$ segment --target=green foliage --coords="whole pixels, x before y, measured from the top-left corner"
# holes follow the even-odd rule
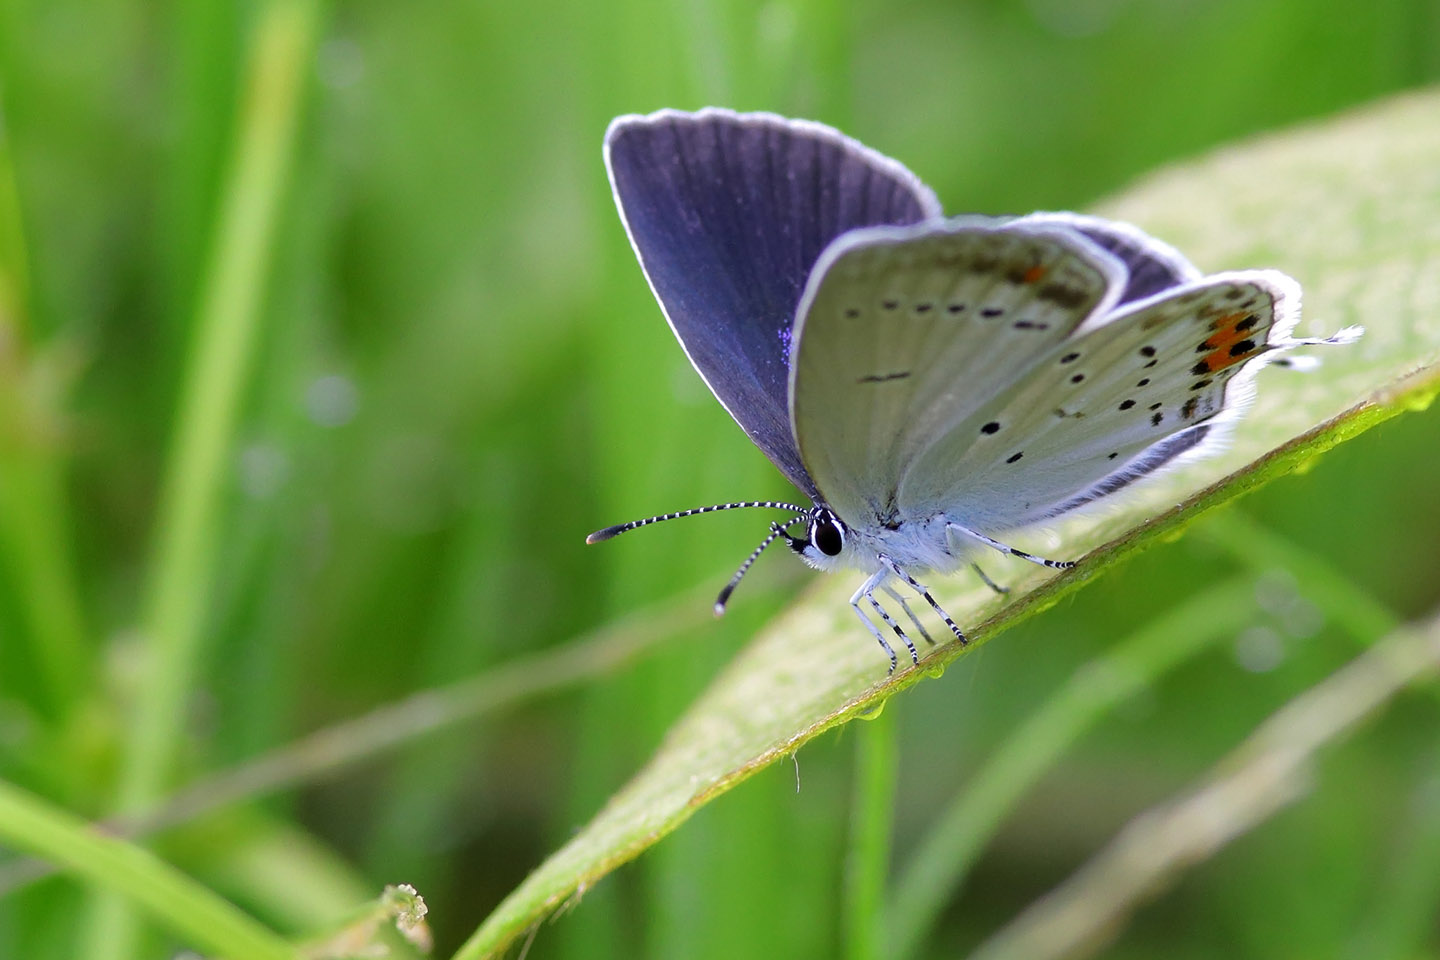
[[[1440,55],[1426,4],[1381,0],[1359,17],[1341,0],[830,4],[818,0],[516,4],[0,2],[0,886],[0,957],[165,956],[182,946],[236,958],[344,948],[348,930],[374,931],[379,890],[409,882],[424,897],[439,956],[534,936],[532,955],[565,957],[950,956],[970,949],[1060,880],[1149,803],[1178,792],[1272,712],[1438,596],[1435,413],[1399,418],[1318,458],[1331,445],[1430,400],[1440,335],[1437,99],[1415,94],[1333,121],[1321,117],[1436,78]],[[598,157],[611,115],[710,102],[824,119],[912,166],[956,213],[1087,207],[1153,169],[1248,134],[1319,122],[1155,174],[1101,207],[1171,240],[1203,267],[1281,266],[1306,286],[1306,334],[1364,322],[1372,333],[1307,377],[1272,369],[1231,452],[1034,544],[1088,562],[1061,579],[1019,566],[997,571],[1016,591],[1002,604],[961,579],[937,586],[984,643],[893,677],[844,609],[845,578],[826,579],[775,620],[786,562],[765,557],[720,624],[708,624],[708,596],[764,531],[732,514],[586,549],[583,533],[617,519],[731,497],[786,495],[783,483],[704,391],[661,321],[616,221]],[[1311,797],[1188,876],[1123,932],[1112,956],[1408,956],[1435,951],[1434,696],[1413,698],[1321,764]],[[142,812],[193,785],[140,845],[101,839],[76,821]],[[826,732],[909,685],[874,725]],[[605,882],[594,881],[688,818],[684,828]],[[1201,519],[1201,512],[1286,474],[1300,473]],[[1114,688],[1089,682],[1118,663],[1135,672]],[[73,872],[41,877],[36,853]]]

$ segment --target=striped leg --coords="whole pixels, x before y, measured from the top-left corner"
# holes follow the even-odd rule
[[[902,569],[890,558],[881,554],[880,559],[888,570],[904,581],[923,598],[950,628],[958,640],[962,645],[969,642],[961,630],[946,611],[936,602],[927,589]]]
[[[874,609],[882,619],[904,643],[911,657],[913,663],[918,665],[918,652],[913,643],[896,622],[876,599],[873,594],[866,592],[866,598]],[[894,670],[893,662],[890,672]]]
[[[888,575],[887,571],[881,571],[866,580],[850,599],[850,604],[856,615],[875,638],[890,661],[889,672],[893,673],[898,662],[895,653],[879,629],[865,613],[859,605],[860,600],[868,596],[875,583],[884,578],[882,574]]]
[[[893,588],[886,584],[881,589],[898,603],[904,613],[914,625],[927,643],[933,646],[935,642],[926,629],[911,610],[903,597]]]
[[[971,567],[981,580],[993,591],[1001,595],[1005,595],[1010,592],[1008,587],[1004,587],[997,584],[975,563],[971,563]]]
[[[1060,561],[1043,558],[1024,552],[957,524],[949,523],[946,528],[952,530],[965,537],[969,537],[993,548],[1003,553],[1007,553],[1033,563],[1055,569],[1068,569],[1076,564],[1072,561]]]

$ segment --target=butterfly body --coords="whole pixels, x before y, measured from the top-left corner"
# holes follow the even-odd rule
[[[926,640],[930,636],[896,587],[922,597],[962,643],[964,635],[915,575],[954,572],[992,549],[1056,569],[1073,564],[1034,556],[995,539],[1094,504],[1149,475],[1214,449],[1251,399],[1254,374],[1269,360],[1298,345],[1351,342],[1358,327],[1322,340],[1292,338],[1299,311],[1299,285],[1277,270],[1247,270],[1203,276],[1175,250],[1127,225],[1074,214],[943,218],[933,193],[904,167],[819,124],[713,109],[618,118],[607,133],[605,156],[622,221],[662,310],[698,372],[739,426],[813,504],[743,502],[656,517],[599,531],[592,542],[662,519],[719,509],[760,506],[789,510],[721,592],[717,612],[761,550],[779,538],[817,570],[856,569],[867,576],[850,603],[896,666],[882,623],[918,663],[918,651],[875,593],[887,595]]]
[[[825,572],[853,569],[872,575],[885,568],[882,556],[903,567],[919,572],[951,573],[967,565],[980,551],[979,545],[966,545],[951,528],[943,514],[907,519],[896,514],[884,519],[872,515],[848,522],[822,503],[812,508],[805,537],[796,539],[792,547],[809,566]],[[828,523],[839,531],[839,538],[822,532],[828,515]],[[838,553],[826,552],[826,536],[841,548]]]

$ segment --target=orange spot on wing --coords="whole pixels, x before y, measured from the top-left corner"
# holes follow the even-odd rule
[[[1233,361],[1223,351],[1218,351],[1204,357],[1202,361],[1204,364],[1208,373],[1214,373],[1222,369]]]
[[[1247,325],[1245,329],[1239,329],[1239,325],[1252,315],[1248,313],[1230,314],[1221,320],[1228,321],[1220,326],[1214,328],[1216,332],[1203,342],[1204,346],[1213,349],[1219,349],[1247,339],[1256,339],[1258,335],[1256,331],[1257,324]]]
[[[1028,269],[1024,274],[1022,278],[1022,283],[1027,284],[1032,284],[1037,282],[1043,278],[1048,271],[1048,267],[1037,265]]]
[[[1210,373],[1222,370],[1255,356],[1264,347],[1265,331],[1256,331],[1260,325],[1256,316],[1247,310],[1222,316],[1211,324],[1211,329],[1215,332],[1200,345],[1210,351],[1201,359]],[[1234,352],[1233,347],[1251,340],[1249,348]]]
[[[1228,329],[1233,329],[1235,325],[1250,314],[1245,311],[1233,312],[1219,317],[1210,322],[1210,329],[1217,331]]]
[[[1234,359],[1229,357],[1227,351],[1220,350],[1206,355],[1202,360],[1208,373],[1214,373],[1222,369],[1234,361]]]

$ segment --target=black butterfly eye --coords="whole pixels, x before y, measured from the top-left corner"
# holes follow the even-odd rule
[[[833,557],[839,555],[843,549],[844,539],[843,533],[838,524],[829,515],[822,515],[813,522],[810,531],[810,540],[822,554]]]

